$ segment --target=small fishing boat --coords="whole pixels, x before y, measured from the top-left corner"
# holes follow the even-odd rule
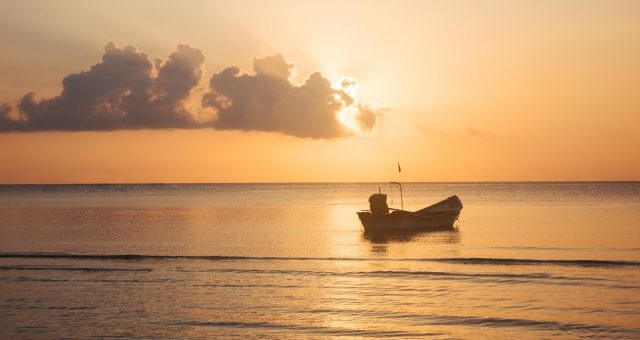
[[[419,230],[425,231],[434,230],[449,230],[453,229],[453,224],[458,217],[463,206],[459,198],[455,195],[437,203],[422,209],[413,212],[400,209],[389,208],[386,203],[387,195],[383,194],[379,192],[369,197],[370,209],[357,212],[359,218],[366,232],[381,231],[389,232],[394,231]],[[402,187],[400,183],[396,182],[391,183],[399,186],[402,200]]]

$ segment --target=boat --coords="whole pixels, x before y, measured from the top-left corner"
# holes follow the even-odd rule
[[[460,199],[455,195],[432,205],[416,211],[407,211],[403,209],[398,209],[388,208],[386,201],[387,195],[379,192],[374,194],[369,197],[370,209],[356,212],[364,228],[365,232],[386,232],[416,230],[424,231],[437,230],[454,230],[453,224],[458,218],[463,207]],[[390,182],[400,187],[401,197],[402,203],[402,188],[399,182]]]

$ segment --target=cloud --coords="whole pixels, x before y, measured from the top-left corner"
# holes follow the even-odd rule
[[[0,104],[0,132],[5,131],[9,131],[17,129],[16,125],[20,125],[20,122],[11,118],[10,115],[12,111],[12,107],[6,103],[2,103],[4,104]]]
[[[34,93],[28,93],[22,98],[17,106],[20,118],[11,120],[6,113],[0,121],[0,130],[7,131],[97,131],[127,129],[179,128],[193,128],[199,126],[192,116],[181,104],[201,79],[201,66],[205,58],[200,51],[185,45],[179,45],[176,51],[170,55],[169,60],[157,67],[157,76],[153,75],[155,68],[146,54],[139,52],[132,46],[117,47],[114,43],[108,43],[101,61],[88,70],[66,76],[62,81],[63,89],[60,95],[52,98],[37,100]]]
[[[415,127],[423,134],[430,137],[455,138],[471,138],[479,140],[482,139],[486,140],[488,139],[492,139],[495,137],[499,137],[498,135],[491,132],[472,127],[469,127],[461,129],[444,129],[432,126],[433,125],[421,125],[419,124]]]
[[[375,126],[378,113],[358,101],[353,94],[354,81],[344,80],[336,86],[318,72],[310,74],[303,84],[294,84],[290,80],[294,65],[286,61],[280,54],[252,60],[255,74],[241,74],[238,67],[230,67],[210,77],[208,92],[196,101],[202,103],[202,107],[190,110],[184,105],[192,100],[203,76],[202,65],[205,59],[200,50],[180,44],[166,61],[152,62],[149,57],[132,46],[117,47],[114,43],[108,43],[101,61],[88,70],[66,76],[62,81],[63,89],[59,96],[37,100],[34,93],[27,93],[15,106],[0,104],[0,131],[105,131],[129,129],[206,128],[279,132],[299,137],[322,138],[327,139],[352,135],[356,131],[368,131]],[[215,110],[215,119],[206,121],[198,120],[199,110],[211,109]],[[348,125],[349,120],[356,123]]]
[[[210,92],[204,97],[203,105],[215,108],[219,114],[213,124],[216,129],[270,131],[279,132],[299,137],[324,138],[335,138],[354,134],[339,118],[339,114],[346,112],[355,107],[354,118],[361,123],[362,130],[370,130],[376,123],[376,112],[364,106],[357,106],[353,97],[343,89],[353,84],[344,81],[335,89],[329,80],[318,72],[312,73],[302,85],[291,84],[290,78],[293,65],[286,62],[281,55],[277,55],[260,59],[254,59],[253,66],[255,75],[241,74],[238,67],[230,67],[212,77],[210,83]]]
[[[380,111],[375,111],[365,106],[361,105],[355,118],[359,123],[362,129],[368,131],[372,129],[376,125],[377,121]]]

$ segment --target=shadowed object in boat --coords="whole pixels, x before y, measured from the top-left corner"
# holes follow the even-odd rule
[[[452,196],[442,201],[417,211],[413,212],[397,209],[390,209],[387,205],[386,201],[387,195],[379,193],[370,196],[369,200],[370,206],[370,210],[357,212],[359,218],[366,232],[377,231],[429,230],[449,230],[453,229],[453,224],[458,217],[462,208],[462,204],[460,200],[457,196]]]

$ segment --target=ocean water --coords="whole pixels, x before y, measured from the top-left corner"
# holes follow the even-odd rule
[[[640,339],[640,182],[555,183],[405,183],[404,207],[414,211],[456,193],[465,205],[454,231],[376,235],[364,234],[355,211],[368,208],[367,197],[379,188],[388,193],[388,183],[328,184],[27,185],[0,187],[0,338],[76,338],[99,337],[134,338],[301,338],[422,337],[450,339],[505,338],[529,339],[556,338]],[[400,207],[398,192],[389,198],[393,206]]]

